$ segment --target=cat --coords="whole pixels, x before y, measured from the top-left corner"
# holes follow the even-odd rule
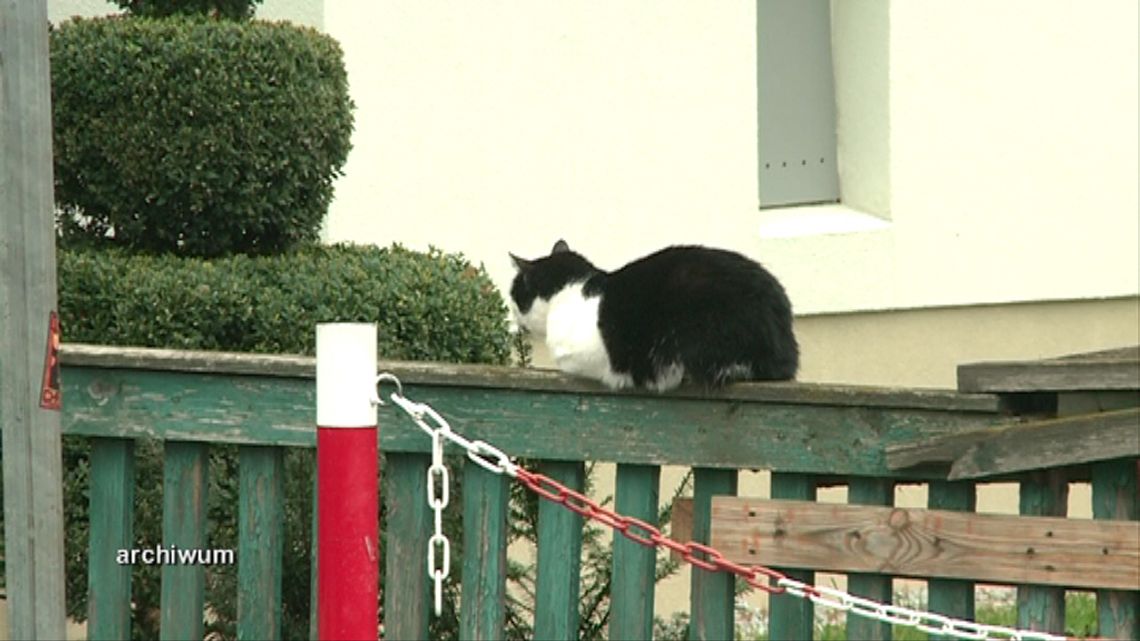
[[[793,331],[792,306],[780,282],[759,264],[735,252],[698,246],[671,246],[611,272],[602,271],[559,239],[548,256],[529,261],[509,254],[517,271],[510,290],[510,305],[520,328],[544,339],[560,370],[598,380],[613,389],[635,387],[664,392],[686,382],[712,388],[737,380],[793,380],[799,365],[798,347]]]

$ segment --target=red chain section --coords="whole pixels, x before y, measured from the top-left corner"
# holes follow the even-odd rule
[[[741,565],[728,560],[716,549],[692,540],[683,543],[664,536],[656,526],[638,519],[621,515],[600,505],[583,494],[571,489],[544,475],[526,470],[520,467],[517,471],[517,479],[530,490],[547,500],[559,504],[589,520],[596,521],[613,529],[635,543],[652,548],[664,548],[680,555],[683,560],[696,567],[709,571],[725,571],[740,577],[750,586],[772,594],[784,593],[784,588],[775,583],[787,576],[775,570],[761,565]]]

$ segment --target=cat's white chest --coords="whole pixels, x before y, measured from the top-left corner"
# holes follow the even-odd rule
[[[598,313],[601,296],[583,296],[583,283],[574,283],[550,298],[546,326],[546,343],[559,369],[574,374],[599,380],[614,389],[633,385],[630,375],[613,372],[598,325]]]

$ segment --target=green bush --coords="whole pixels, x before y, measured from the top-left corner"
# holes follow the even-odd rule
[[[312,354],[315,346],[314,324],[329,321],[376,321],[379,326],[378,350],[382,358],[457,362],[508,363],[511,345],[503,301],[484,270],[471,266],[462,256],[432,251],[422,254],[396,246],[389,248],[341,245],[307,247],[284,255],[256,257],[240,256],[212,259],[133,255],[118,251],[75,250],[59,252],[59,305],[66,342],[251,352]]]
[[[232,19],[247,19],[253,16],[256,6],[264,0],[115,0],[116,4],[134,16],[159,17],[188,14],[204,15]]]
[[[316,238],[350,145],[352,114],[342,53],[335,39],[314,30],[281,23],[220,21],[201,17],[182,16],[159,19],[116,17],[71,20],[54,31],[51,38],[55,189],[64,243],[111,243],[137,251],[202,256],[273,253]]]

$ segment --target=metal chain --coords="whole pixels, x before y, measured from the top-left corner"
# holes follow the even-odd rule
[[[432,440],[432,463],[428,470],[428,503],[435,512],[435,534],[429,539],[428,571],[435,584],[435,611],[438,617],[442,606],[442,581],[447,578],[450,562],[448,541],[442,532],[442,511],[448,504],[448,473],[442,458],[444,440],[456,444],[466,452],[468,459],[490,472],[514,478],[544,499],[559,504],[589,520],[595,521],[611,528],[633,542],[652,548],[663,548],[676,553],[693,566],[709,571],[724,571],[739,577],[752,587],[773,594],[784,593],[809,600],[818,605],[891,624],[914,628],[927,633],[974,641],[1066,641],[1067,637],[1047,633],[983,624],[870,600],[830,588],[802,583],[766,566],[738,564],[728,560],[716,549],[693,540],[683,543],[665,536],[658,527],[636,518],[624,516],[606,508],[585,495],[541,474],[521,468],[503,451],[481,440],[471,441],[453,432],[446,420],[428,405],[412,401],[403,396],[403,389],[395,375],[384,373],[377,378],[377,384],[385,380],[393,382],[398,389],[389,396]],[[437,567],[435,552],[437,546],[443,549],[443,567]],[[436,492],[437,482],[443,485],[442,498]],[[376,395],[374,402],[381,405],[386,404]]]

